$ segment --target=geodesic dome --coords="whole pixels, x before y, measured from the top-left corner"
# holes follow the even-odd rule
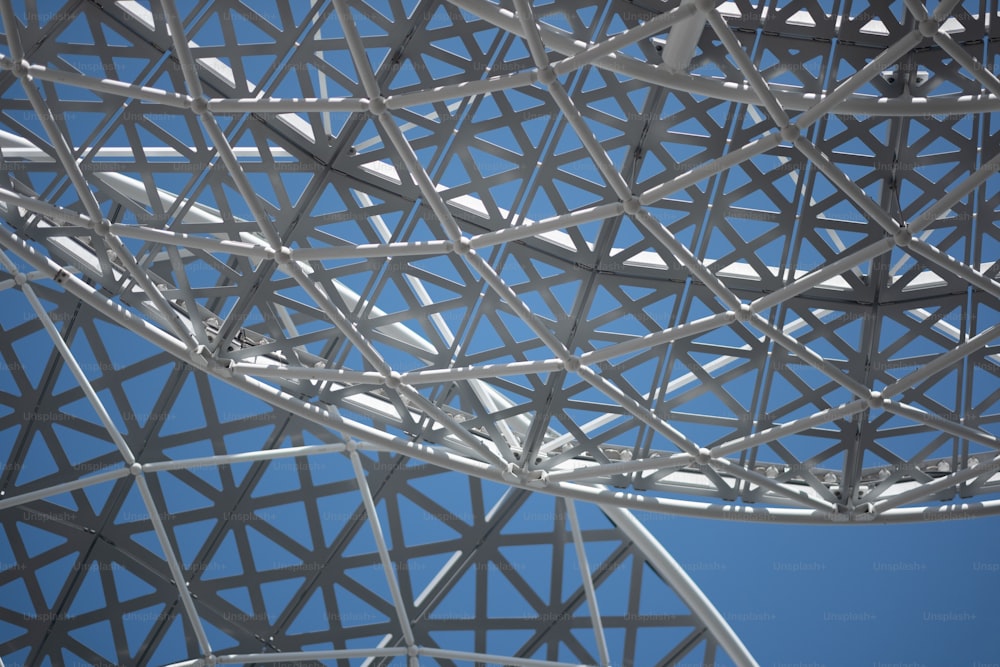
[[[629,510],[797,523],[896,522],[997,514],[998,164],[997,3],[844,2],[490,2],[483,0],[280,2],[0,3],[4,28],[0,107],[3,401],[2,521],[9,546],[0,586],[11,586],[0,653],[30,664],[100,663],[503,664],[754,664],[728,625]]]

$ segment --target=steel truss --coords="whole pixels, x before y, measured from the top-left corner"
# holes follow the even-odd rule
[[[0,516],[17,566],[0,571],[0,586],[21,581],[31,610],[0,609],[0,619],[20,629],[0,655],[36,646],[25,658],[162,664],[471,661],[517,664],[674,664],[683,660],[753,662],[726,624],[628,510],[801,523],[913,521],[998,512],[998,178],[996,2],[921,4],[802,2],[786,7],[760,2],[488,2],[484,0],[279,3],[127,1],[100,4],[75,0],[57,9],[0,1],[7,55],[0,56],[1,247],[6,414],[0,423],[13,442],[0,475]],[[73,611],[84,590],[125,606],[131,621]],[[39,573],[62,562],[73,569],[64,588],[52,594]],[[115,656],[79,632],[106,625]],[[517,547],[535,554],[529,573],[504,551]],[[129,600],[123,572],[151,591]],[[467,618],[450,611],[463,594],[475,601]],[[323,609],[323,627],[301,628],[314,609]],[[658,631],[655,658],[642,638]],[[35,554],[37,539],[61,542]]]

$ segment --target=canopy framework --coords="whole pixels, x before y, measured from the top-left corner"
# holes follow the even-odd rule
[[[239,3],[71,3],[51,15],[32,5],[21,17],[6,3],[0,140],[5,182],[0,185],[9,288],[43,296],[11,340],[47,333],[94,346],[108,321],[124,324],[149,344],[147,359],[123,373],[106,349],[76,381],[95,414],[73,416],[71,429],[117,445],[96,463],[56,459],[56,472],[28,482],[19,474],[35,447],[64,451],[61,428],[22,427],[2,479],[9,506],[85,484],[83,473],[132,455],[142,474],[118,467],[94,483],[137,488],[146,513],[163,514],[158,478],[175,474],[169,447],[210,441],[194,458],[219,468],[263,460],[233,455],[227,418],[214,414],[184,437],[168,431],[166,419],[138,418],[122,383],[182,359],[147,415],[166,415],[183,395],[197,404],[220,379],[291,415],[250,448],[265,453],[290,443],[309,461],[344,447],[369,480],[352,488],[379,498],[367,449],[549,494],[667,512],[803,522],[925,520],[997,512],[997,216],[995,2],[970,13],[956,3],[856,6],[817,2],[785,9],[762,3],[552,3],[459,2],[282,4],[270,12]],[[66,415],[26,373],[16,343],[3,349],[21,396],[14,413]],[[406,635],[415,594],[390,587],[392,640],[413,652],[418,639]],[[182,585],[172,593],[187,612],[189,648],[210,654],[194,601]],[[155,530],[174,581],[198,561],[173,563],[168,528]],[[669,35],[706,22],[695,52]],[[597,640],[572,659],[610,659],[598,623]],[[52,358],[44,377],[54,380],[74,362],[65,354]],[[387,499],[415,493],[406,477],[383,488]],[[384,545],[369,553],[391,574],[393,552]],[[106,530],[126,496],[94,516]],[[272,423],[247,413],[234,421]],[[188,507],[182,525],[201,517]]]
[[[36,474],[40,456],[51,455],[60,470],[0,500],[0,520],[20,565],[0,572],[0,585],[22,581],[28,593],[24,600],[6,601],[0,613],[17,632],[0,646],[18,664],[35,664],[46,657],[60,664],[82,659],[94,664],[350,664],[363,657],[366,664],[426,664],[501,663],[526,666],[615,663],[625,658],[673,663],[693,659],[712,665],[727,652],[736,664],[756,664],[728,626],[658,545],[630,537],[638,524],[627,510],[582,504],[492,483],[373,448],[375,441],[314,442],[331,431],[248,396],[235,404],[225,385],[143,341],[93,333],[115,323],[99,314],[84,323],[76,295],[29,282],[6,256],[1,258],[25,297],[8,287],[2,293],[6,313],[26,301],[38,316],[21,327],[51,336],[56,347],[41,373],[47,396],[37,403],[34,415],[20,414],[36,433],[21,469]],[[142,411],[133,389],[156,379],[164,385],[145,405],[171,408]],[[194,430],[182,408],[197,405],[204,411],[204,424]],[[27,360],[9,367],[26,378],[41,370]],[[124,342],[143,348],[123,355]],[[54,485],[57,475],[74,481]]]

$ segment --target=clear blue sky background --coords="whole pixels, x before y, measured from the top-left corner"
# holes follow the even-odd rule
[[[763,667],[867,666],[874,667],[981,667],[1000,664],[1000,612],[995,603],[1000,590],[1000,517],[884,526],[800,526],[698,520],[678,517],[642,515],[650,528],[721,611]]]

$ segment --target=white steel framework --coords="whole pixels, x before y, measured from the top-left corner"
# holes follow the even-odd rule
[[[557,0],[538,7],[525,0],[141,1],[0,2],[5,54],[0,56],[0,350],[5,366],[0,522],[19,566],[0,571],[0,586],[21,581],[28,611],[0,606],[0,619],[19,629],[0,646],[0,658],[27,649],[25,661],[173,664],[600,664],[754,663],[739,638],[629,510],[796,523],[899,522],[996,514],[1000,510],[999,181],[998,3],[882,1]],[[98,610],[71,613],[83,592],[123,605],[132,618],[108,619]],[[65,561],[73,575],[53,590],[40,571]],[[96,623],[107,625],[112,650],[79,633]]]

